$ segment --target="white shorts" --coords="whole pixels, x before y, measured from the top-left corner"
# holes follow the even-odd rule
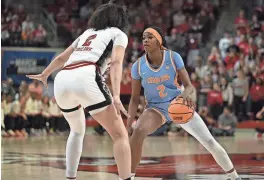
[[[56,75],[54,83],[54,92],[56,101],[62,112],[70,112],[78,109],[82,107],[91,114],[97,113],[103,110],[112,103],[112,98],[110,92],[101,75],[97,70],[95,65],[86,65],[88,66],[79,67],[71,69],[66,70],[62,70]]]

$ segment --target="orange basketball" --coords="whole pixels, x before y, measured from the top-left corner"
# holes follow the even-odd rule
[[[183,104],[183,99],[181,98],[175,98],[170,104],[168,108],[169,117],[173,120],[173,122],[180,124],[182,124],[186,123],[190,121],[194,114],[194,108],[192,107],[187,106],[184,102]]]

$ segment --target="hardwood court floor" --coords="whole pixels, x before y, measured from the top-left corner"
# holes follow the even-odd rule
[[[138,169],[136,180],[148,180],[152,179],[156,180],[167,179],[187,180],[191,179],[218,180],[225,180],[226,177],[223,172],[204,148],[193,138],[175,137],[148,137],[145,142],[143,155],[144,157]],[[2,162],[2,180],[65,180],[64,174],[65,162],[65,154],[66,136],[46,136],[44,137],[33,137],[25,139],[7,138],[2,138],[1,158]],[[217,138],[227,151],[231,157],[237,170],[241,175],[243,179],[264,180],[264,141],[258,141],[253,136],[254,132],[237,133],[236,137]],[[89,132],[85,136],[83,152],[79,168],[78,176],[78,180],[117,180],[115,163],[113,159],[112,146],[112,142],[108,136],[96,136]]]

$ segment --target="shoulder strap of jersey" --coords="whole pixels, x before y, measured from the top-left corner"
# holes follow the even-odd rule
[[[177,70],[174,57],[173,56],[173,51],[170,50],[170,59],[173,67],[176,73],[177,73]]]
[[[139,58],[138,59],[138,73],[141,78],[141,59],[143,57],[141,57]]]
[[[176,75],[174,80],[174,84],[176,87],[180,88],[180,86],[178,82],[178,75],[176,66],[175,61],[173,54],[173,51],[170,50],[170,59],[172,63],[172,65],[175,71]]]

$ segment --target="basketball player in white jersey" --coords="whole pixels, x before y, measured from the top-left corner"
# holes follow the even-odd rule
[[[128,23],[128,18],[126,13],[122,6],[113,3],[111,0],[108,4],[101,5],[93,14],[89,22],[89,28],[68,47],[65,51],[55,58],[47,68],[40,75],[28,75],[27,77],[41,81],[47,86],[47,79],[53,71],[63,68],[57,75],[54,82],[54,92],[56,100],[63,114],[70,126],[71,130],[66,147],[66,179],[76,180],[77,171],[80,158],[82,152],[85,129],[85,122],[84,109],[90,113],[94,119],[98,121],[107,131],[110,135],[113,141],[114,156],[117,164],[120,179],[124,179],[129,180],[131,175],[131,154],[127,132],[120,115],[120,111],[129,116],[122,104],[120,100],[120,84],[122,76],[122,72],[123,60],[128,41],[128,37],[123,31],[126,27]],[[102,74],[106,71],[108,64],[110,64],[110,73],[113,91],[112,97],[102,78]],[[110,56],[111,62],[106,61]]]

